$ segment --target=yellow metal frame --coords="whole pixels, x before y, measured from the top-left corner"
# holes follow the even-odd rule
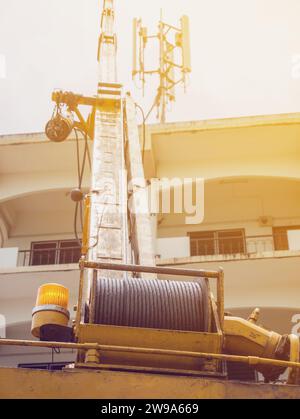
[[[85,324],[81,324],[78,333],[78,342],[81,343],[87,342],[102,345],[111,345],[115,347],[127,347],[136,349],[132,353],[125,350],[104,350],[100,352],[100,360],[98,367],[109,365],[121,365],[125,366],[175,370],[208,371],[215,373],[220,370],[220,363],[215,360],[207,360],[188,356],[184,356],[183,352],[207,353],[212,352],[220,354],[222,350],[223,338],[222,333],[199,333],[151,329],[122,327],[99,325]],[[181,356],[159,353],[160,350],[174,351],[181,352]],[[142,353],[138,351],[144,348],[148,348],[150,353]],[[80,361],[78,366],[82,366]]]
[[[79,262],[80,270],[79,293],[77,314],[75,324],[75,334],[77,338],[78,336],[79,325],[84,324],[84,304],[83,299],[85,283],[85,273],[87,269],[97,270],[118,271],[138,273],[149,273],[165,275],[182,276],[198,278],[217,279],[217,301],[213,307],[216,307],[215,314],[216,329],[220,328],[220,333],[223,333],[224,323],[224,272],[222,268],[217,271],[196,270],[188,269],[163,267],[151,266],[145,266],[97,262],[92,262],[86,261],[84,254]]]
[[[80,265],[81,273],[80,277],[78,310],[75,326],[75,332],[78,343],[96,343],[100,345],[125,346],[138,349],[130,354],[126,351],[102,351],[98,365],[93,363],[99,368],[109,365],[120,365],[134,367],[192,371],[215,374],[221,372],[221,364],[219,360],[213,359],[208,360],[174,355],[139,353],[138,348],[147,348],[155,350],[166,350],[182,352],[198,352],[221,354],[223,345],[224,296],[224,277],[223,270],[215,271],[192,270],[175,268],[150,267],[131,265],[121,265],[109,263],[100,263],[86,262],[83,256]],[[152,273],[182,276],[213,278],[217,279],[217,303],[211,294],[211,315],[211,333],[203,333],[163,330],[88,324],[84,323],[84,304],[83,300],[86,269],[94,269]],[[78,368],[83,366],[85,355],[82,351],[78,358]],[[94,356],[85,359],[94,359]]]
[[[295,335],[291,335],[289,336],[290,346],[290,361],[293,362],[299,363],[300,353],[300,344],[299,337]],[[292,368],[289,368],[289,373],[287,383],[290,384],[299,384],[299,380],[300,376],[298,368]]]
[[[234,355],[206,353],[202,352],[178,351],[161,349],[143,348],[119,346],[100,345],[97,343],[67,343],[59,342],[37,341],[18,340],[4,339],[0,339],[0,346],[11,346],[28,347],[58,349],[58,348],[72,350],[81,350],[86,351],[90,350],[99,352],[98,357],[102,351],[136,353],[142,353],[150,355],[165,355],[183,357],[211,359],[233,362],[242,363],[254,366],[261,365],[265,365],[286,368],[292,368],[296,370],[300,370],[300,363],[275,359],[271,359],[254,356],[240,356]]]
[[[56,105],[66,105],[70,111],[75,113],[79,121],[74,121],[74,126],[84,131],[92,141],[94,139],[95,117],[97,109],[105,108],[108,112],[110,110],[112,111],[119,110],[121,106],[121,91],[122,85],[114,83],[101,83],[99,93],[99,97],[88,97],[70,92],[58,91],[54,91],[52,94],[52,101],[56,103]],[[81,105],[88,106],[92,108],[91,112],[86,121],[78,108]]]
[[[91,199],[90,195],[85,196],[84,209],[84,221],[82,239],[82,247],[81,252],[83,256],[86,256],[88,252],[89,248],[89,242],[90,222],[90,215],[91,203]]]

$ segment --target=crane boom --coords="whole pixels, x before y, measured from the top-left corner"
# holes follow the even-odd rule
[[[90,224],[90,246],[89,259],[95,261],[122,263],[126,264],[132,262],[131,255],[135,253],[137,262],[151,265],[155,264],[150,218],[148,213],[139,216],[135,215],[130,234],[132,244],[129,243],[128,202],[127,179],[132,181],[133,191],[141,185],[136,185],[134,179],[138,178],[146,192],[146,188],[137,127],[135,115],[135,105],[128,95],[123,103],[121,96],[121,85],[117,83],[117,66],[116,62],[117,46],[117,37],[114,31],[114,0],[104,0],[101,22],[101,33],[99,38],[98,57],[99,69],[98,98],[101,105],[97,107],[95,118],[95,129],[93,153]],[[104,274],[110,278],[125,278],[128,273],[113,272],[109,271]],[[89,282],[92,290],[94,281],[105,273],[101,272],[90,273]],[[125,158],[125,137],[128,144],[128,153]],[[93,322],[93,304],[91,304],[90,315]],[[137,206],[133,195],[133,207]],[[124,124],[127,127],[124,133]]]
[[[128,245],[127,234],[127,219],[124,209],[126,208],[127,196],[126,184],[122,181],[122,173],[124,169],[123,128],[121,98],[121,87],[117,82],[116,54],[117,48],[116,44],[117,40],[114,30],[114,0],[104,0],[101,20],[101,31],[98,50],[99,75],[98,80],[98,97],[101,101],[101,105],[97,108],[95,118],[95,130],[93,150],[91,201],[90,249],[89,258],[93,260],[127,263],[127,249]],[[109,276],[124,276],[117,273],[108,272]]]

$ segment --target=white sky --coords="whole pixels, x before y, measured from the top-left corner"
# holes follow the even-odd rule
[[[148,108],[154,95],[156,86],[150,81],[147,100],[142,100],[139,91],[131,84],[132,17],[142,17],[145,25],[155,32],[161,6],[167,22],[177,25],[181,14],[188,14],[191,20],[192,56],[193,71],[187,94],[183,95],[179,87],[176,103],[168,117],[168,121],[193,120],[249,115],[295,112],[300,111],[300,72],[292,75],[293,59],[300,63],[300,0],[116,0],[119,44],[119,79],[138,101]],[[91,95],[95,94],[97,82],[97,64],[96,57],[101,9],[99,0],[0,0],[0,63],[6,62],[6,78],[0,67],[0,134],[43,131],[45,123],[50,117],[53,108],[50,98],[53,87]]]

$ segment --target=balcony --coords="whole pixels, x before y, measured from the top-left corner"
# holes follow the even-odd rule
[[[205,232],[193,233],[188,237],[178,237],[162,239],[158,239],[158,258],[162,261],[172,259],[185,259],[196,258],[206,262],[218,260],[233,260],[262,258],[263,257],[292,256],[300,253],[300,240],[297,246],[297,240],[292,241],[286,231],[267,235],[247,236],[242,228],[241,230],[227,230],[219,232]],[[17,248],[6,248],[0,249],[0,269],[30,267],[54,266],[74,264],[78,264],[81,254],[80,244],[75,240],[56,240],[45,242],[32,242],[31,249],[25,250],[20,250]]]
[[[206,232],[192,233],[187,237],[179,237],[159,239],[158,256],[161,261],[172,259],[181,260],[193,259],[205,262],[216,261],[221,261],[240,260],[270,257],[289,256],[300,255],[300,239],[295,241],[295,236],[290,236],[287,231],[272,234],[247,236],[242,228],[241,230],[227,230],[219,232]],[[173,248],[176,255],[171,256]]]
[[[0,269],[32,267],[51,266],[75,264],[78,264],[81,254],[81,245],[75,240],[53,240],[55,241],[39,242],[35,242],[31,243],[31,249],[27,250],[20,250],[17,248],[6,248],[0,249]]]
[[[53,265],[57,265],[70,264],[79,262],[81,254],[80,248],[78,247],[66,247],[62,249],[41,249],[37,250],[33,249],[27,250],[23,250],[18,252],[17,266],[20,267],[38,266]]]
[[[208,237],[202,238],[191,238],[190,242],[191,246],[191,256],[202,256],[239,255],[246,255],[244,256],[271,251],[275,251],[274,238],[272,235],[264,236],[255,236],[245,237],[242,235],[230,236],[232,237],[212,238]]]
[[[300,251],[300,247],[290,245],[285,233],[271,235],[257,236],[244,236],[242,229],[239,234],[238,231],[223,232],[223,234],[209,233],[198,233],[205,237],[179,237],[171,239],[159,239],[160,245],[160,254],[158,256],[160,260],[170,259],[170,240],[172,240],[172,245],[176,250],[175,254],[171,257],[182,258],[186,258],[195,257],[202,258],[206,261],[221,260],[227,260],[250,259],[257,257],[274,257],[279,254],[292,255],[293,251]],[[1,268],[26,267],[77,264],[81,255],[81,250],[79,244],[73,240],[67,240],[65,241],[57,241],[32,243],[32,247],[28,250],[20,250],[16,248],[10,249],[0,249],[0,264]],[[5,261],[8,261],[7,266],[5,266]],[[167,252],[163,251],[166,246]],[[179,249],[182,248],[182,255]]]
[[[300,251],[300,240],[291,241],[286,231],[272,235],[250,236],[245,236],[243,230],[235,232],[227,231],[223,232],[211,233],[211,236],[205,233],[206,237],[195,237],[191,236],[190,240],[191,252],[191,256],[205,256],[226,255],[224,256],[244,255],[245,257],[257,254],[263,254],[267,252],[286,251]]]

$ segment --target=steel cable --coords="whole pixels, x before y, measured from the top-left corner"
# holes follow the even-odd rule
[[[209,290],[208,281],[204,279],[197,279],[192,282],[188,282],[133,278],[125,279],[101,278],[97,278],[95,286],[95,311],[93,316],[95,324],[175,330],[203,332],[208,332],[210,313]]]

